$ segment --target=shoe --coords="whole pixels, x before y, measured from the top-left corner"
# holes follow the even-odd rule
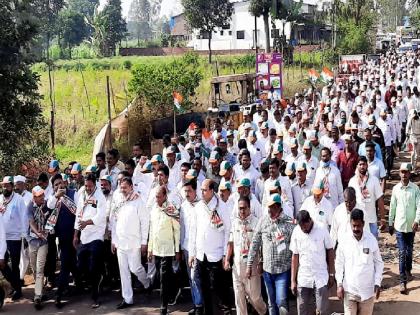
[[[13,294],[11,299],[13,300],[11,301],[16,301],[20,299],[22,296],[22,292],[20,291],[15,291]]]
[[[160,315],[167,315],[168,314],[167,309],[168,308],[161,308],[160,311]]]
[[[118,310],[128,308],[132,306],[133,304],[126,303],[125,300],[121,300],[123,301],[117,305],[117,308]]]
[[[149,296],[151,295],[153,291],[153,287],[151,283],[149,286],[150,287],[148,287],[144,289],[144,293]]]
[[[41,310],[42,306],[42,301],[41,297],[38,297],[38,296],[34,298],[34,306],[36,310]]]
[[[406,271],[406,277],[408,282],[413,280],[414,278],[414,277],[411,272],[412,271]]]
[[[61,309],[64,305],[61,300],[61,296],[56,296],[55,301],[55,306],[60,309],[60,307]]]
[[[178,300],[182,293],[182,290],[183,289],[179,288],[174,298],[172,299],[174,300],[170,300],[168,304],[169,306],[173,306],[177,304],[177,300]]]
[[[0,289],[0,307],[1,309],[4,303],[5,296],[5,292],[3,288],[1,286]]]
[[[400,283],[400,293],[403,294],[407,294],[407,292],[406,283]]]
[[[188,315],[195,315],[196,313],[196,308],[195,307],[193,308],[192,309],[188,311]]]
[[[91,308],[94,309],[96,309],[100,307],[100,302],[99,304],[98,300],[94,300],[92,304],[91,303]]]
[[[202,315],[204,314],[204,310],[203,306],[199,306],[195,308],[195,315]]]

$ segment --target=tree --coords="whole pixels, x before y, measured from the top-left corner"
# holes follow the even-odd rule
[[[415,8],[411,13],[410,17],[410,21],[411,25],[417,30],[418,33],[420,30],[420,8]]]
[[[34,10],[32,14],[34,14],[38,20],[38,47],[41,51],[40,55],[38,59],[42,59],[44,56],[47,61],[49,60],[49,52],[50,44],[53,38],[56,34],[58,20],[60,11],[65,6],[65,0],[32,0],[32,6]],[[45,49],[45,55],[41,52]]]
[[[271,49],[270,36],[270,30],[269,19],[272,6],[273,5],[272,0],[251,0],[251,2],[249,8],[250,13],[254,16],[257,17],[263,16],[264,23],[265,37],[265,41],[266,45],[265,50],[268,54],[269,53]]]
[[[211,42],[213,33],[218,27],[222,27],[229,23],[233,12],[233,4],[228,0],[182,0],[182,4],[185,10],[184,13],[191,28],[196,29],[208,36],[209,60],[210,64],[212,60]]]
[[[0,172],[4,175],[16,174],[24,163],[43,156],[47,153],[48,145],[44,120],[39,102],[38,85],[39,77],[30,70],[34,60],[31,52],[33,40],[38,34],[38,19],[36,15],[37,6],[31,0],[5,0],[0,7],[0,22],[2,26],[0,32],[0,139],[4,140],[0,142]]]
[[[68,7],[71,11],[76,12],[83,16],[85,20],[92,21],[95,11],[95,10],[99,5],[100,0],[69,0],[68,3]],[[87,22],[85,21],[84,23],[86,28],[86,31],[90,37],[93,32],[93,28],[89,26]]]
[[[79,13],[85,17],[92,19],[95,11],[95,9],[99,4],[99,0],[69,0],[68,3],[68,8],[73,11]]]
[[[59,17],[59,21],[58,32],[60,48],[67,48],[69,58],[71,59],[71,51],[73,47],[80,44],[88,35],[88,29],[83,16],[79,13],[70,9],[65,9],[60,12]]]
[[[374,6],[374,0],[349,0],[345,3],[338,1],[335,4],[336,6],[338,34],[338,52],[342,54],[361,53],[368,53],[373,47],[374,35],[372,31],[376,20],[376,16],[373,10]]]
[[[128,21],[134,22],[135,28],[135,33],[137,40],[137,45],[140,46],[140,39],[148,40],[151,36],[150,18],[151,10],[151,6],[149,0],[132,0],[128,16]]]
[[[119,0],[108,0],[104,7],[102,11],[99,12],[97,17],[95,21],[96,24],[94,28],[95,30],[95,37],[100,41],[99,46],[101,55],[106,56],[113,56],[116,54],[116,50],[117,46],[125,36],[127,31],[126,23],[122,16],[121,1]],[[101,32],[96,35],[96,31]]]

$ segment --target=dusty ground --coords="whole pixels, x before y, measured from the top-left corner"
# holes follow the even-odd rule
[[[382,315],[420,315],[420,240],[417,234],[415,241],[413,272],[415,279],[408,284],[408,295],[402,295],[399,293],[398,270],[398,262],[395,235],[391,237],[389,234],[382,233],[380,239],[380,245],[383,258],[385,262],[384,278],[382,284],[383,290],[380,298],[375,305],[374,313]],[[42,311],[35,311],[30,300],[33,294],[33,286],[30,285],[24,289],[24,298],[17,303],[13,303],[8,299],[0,312],[9,314],[24,315],[34,314],[38,313],[47,315],[52,314],[75,314],[79,315],[88,314],[159,314],[159,297],[158,292],[154,292],[150,298],[135,292],[135,307],[122,311],[116,311],[115,307],[120,301],[120,294],[117,292],[111,292],[103,295],[101,308],[91,311],[89,295],[79,296],[72,297],[67,305],[60,310],[56,309],[52,299],[46,302]],[[183,302],[168,309],[173,314],[185,314],[190,309],[191,305],[188,298]],[[398,181],[398,172],[394,171],[392,180],[387,184],[386,205],[389,205],[390,190]],[[331,313],[335,312],[342,313],[342,307],[340,301],[333,297],[331,299]],[[295,301],[291,301],[291,315],[296,315],[296,305]],[[396,161],[396,168],[399,168],[399,162],[408,160],[405,153],[401,160]],[[412,179],[419,185],[420,178],[417,176]],[[27,283],[33,283],[32,278],[30,275],[26,280]]]

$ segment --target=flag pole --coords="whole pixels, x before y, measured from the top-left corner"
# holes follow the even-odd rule
[[[176,128],[177,130],[176,125],[176,107],[174,104],[174,113],[173,117],[174,121],[174,137],[176,137]]]

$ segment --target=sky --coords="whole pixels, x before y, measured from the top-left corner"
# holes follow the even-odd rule
[[[167,16],[169,17],[173,15],[176,15],[182,12],[181,0],[163,0],[161,5],[162,9],[161,12],[161,16]],[[130,6],[132,0],[122,0],[122,4],[123,14],[124,17],[127,17]],[[100,0],[101,6],[107,1],[105,0]]]

